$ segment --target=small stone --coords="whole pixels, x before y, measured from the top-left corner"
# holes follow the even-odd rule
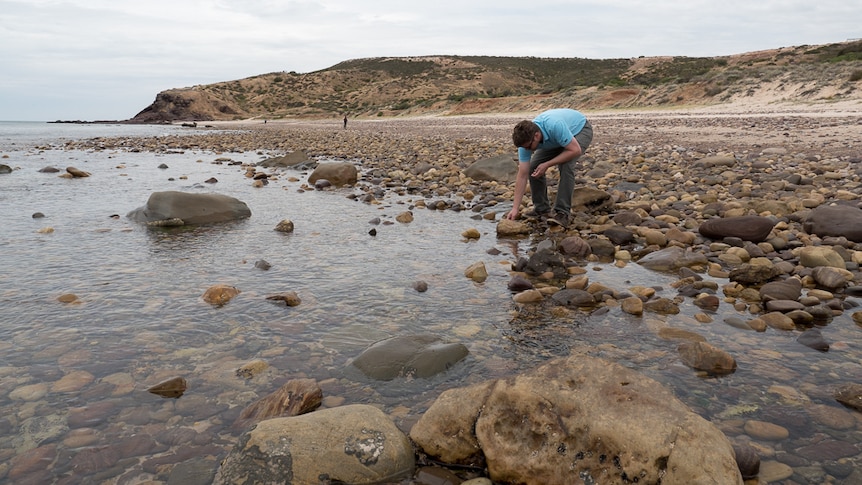
[[[261,360],[255,360],[245,364],[236,370],[235,374],[239,377],[246,379],[250,379],[260,374],[270,366],[265,361]]]
[[[479,231],[475,228],[471,228],[462,232],[461,236],[467,239],[480,239],[480,235]]]
[[[474,281],[479,283],[483,282],[487,279],[488,275],[484,262],[480,261],[471,265],[465,270],[464,275]]]
[[[187,383],[185,379],[181,377],[175,377],[168,380],[164,381],[149,388],[148,392],[159,395],[164,398],[173,398],[175,399],[181,397],[187,389]]]
[[[513,301],[523,304],[530,303],[536,303],[540,302],[544,300],[543,294],[539,291],[535,289],[530,289],[518,293],[513,296]]]
[[[214,285],[207,289],[203,296],[204,301],[213,305],[222,306],[229,302],[234,297],[242,292],[235,287],[221,284],[219,285]]]
[[[294,232],[294,223],[290,220],[286,219],[279,222],[276,227],[275,230],[279,232],[290,233]]]
[[[754,420],[750,420],[745,423],[744,428],[745,432],[753,438],[771,441],[778,441],[783,440],[789,437],[789,432],[786,428],[772,423]]]

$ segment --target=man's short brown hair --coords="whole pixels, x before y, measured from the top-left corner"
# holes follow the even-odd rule
[[[513,143],[516,147],[520,147],[529,143],[531,143],[535,133],[540,132],[538,125],[529,120],[524,120],[517,123],[514,128],[512,136]]]

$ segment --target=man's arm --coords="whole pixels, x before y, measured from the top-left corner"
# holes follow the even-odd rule
[[[555,157],[543,163],[538,165],[531,175],[533,177],[537,178],[543,176],[549,168],[572,160],[578,157],[582,154],[581,148],[576,139],[573,137],[570,143],[564,147],[562,151]]]
[[[530,162],[518,162],[518,172],[516,178],[513,204],[513,208],[506,216],[507,219],[514,220],[518,218],[523,197],[525,193],[530,169]]]

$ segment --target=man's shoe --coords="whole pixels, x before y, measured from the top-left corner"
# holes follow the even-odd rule
[[[527,212],[523,215],[528,218],[539,219],[543,219],[547,218],[551,215],[551,211],[539,212],[533,209]]]
[[[569,215],[561,212],[556,212],[553,217],[548,219],[548,223],[551,224],[560,226],[563,228],[567,228],[569,223]]]

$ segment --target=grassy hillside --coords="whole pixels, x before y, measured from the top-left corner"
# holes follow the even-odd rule
[[[676,57],[645,57],[629,59],[604,59],[468,56],[434,56],[354,59],[311,73],[275,72],[232,81],[164,91],[132,120],[142,122],[266,119],[297,117],[363,116],[367,117],[430,113],[449,114],[535,110],[553,106],[592,108],[638,107],[713,104],[733,101],[756,95],[770,99],[819,102],[862,98],[862,40],[828,45],[792,47],[710,58]]]

